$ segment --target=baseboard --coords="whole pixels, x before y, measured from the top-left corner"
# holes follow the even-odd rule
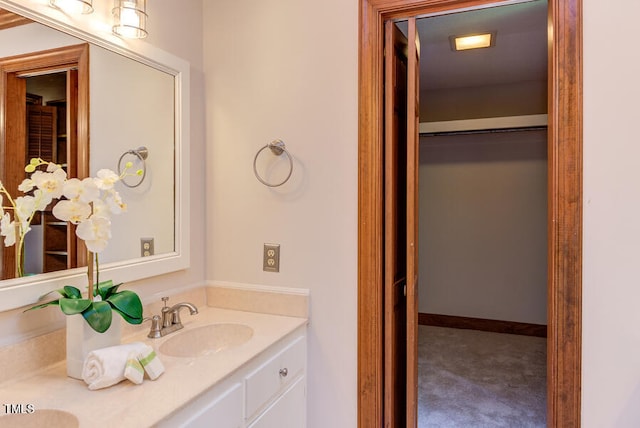
[[[483,319],[458,316],[418,313],[418,321],[420,325],[424,325],[477,330],[483,331],[541,337],[547,337],[547,326],[543,325],[506,321]]]

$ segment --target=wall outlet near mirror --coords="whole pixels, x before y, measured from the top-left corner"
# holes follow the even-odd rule
[[[141,257],[145,257],[154,255],[154,238],[142,238],[140,239],[141,243]]]

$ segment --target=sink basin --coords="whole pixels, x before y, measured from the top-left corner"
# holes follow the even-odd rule
[[[5,427],[35,428],[44,427],[56,427],[75,428],[79,427],[79,422],[76,416],[68,412],[54,409],[37,409],[32,413],[12,414],[8,414],[0,416],[0,426]]]
[[[247,325],[236,323],[221,323],[219,324],[212,324],[191,329],[182,330],[167,340],[160,346],[159,351],[165,355],[177,357],[197,357],[214,353],[238,346],[248,341],[253,335],[253,329]]]

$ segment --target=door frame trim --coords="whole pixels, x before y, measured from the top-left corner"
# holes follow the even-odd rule
[[[580,427],[581,397],[582,251],[582,130],[583,105],[582,90],[582,0],[548,0],[549,16],[548,188],[548,303],[547,376],[547,425],[551,427]],[[359,173],[358,196],[358,426],[362,428],[381,427],[383,423],[383,338],[384,324],[383,267],[384,253],[382,233],[384,217],[383,192],[384,175],[383,156],[383,63],[382,52],[385,20],[509,2],[490,0],[360,0],[359,45]]]

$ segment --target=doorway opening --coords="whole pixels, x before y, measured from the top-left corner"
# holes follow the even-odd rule
[[[550,0],[549,5],[549,36],[548,201],[547,259],[548,345],[547,426],[578,426],[580,419],[580,373],[581,253],[582,171],[581,162],[582,130],[581,55],[581,0]],[[385,21],[403,18],[448,13],[454,10],[475,8],[516,2],[510,1],[456,1],[410,0],[399,6],[392,0],[367,1],[361,0],[360,77],[359,275],[359,347],[359,407],[358,418],[360,427],[383,426],[384,416],[383,402],[385,381],[384,362],[384,299],[383,278],[384,244],[381,239],[384,224],[383,199],[384,155],[382,109],[382,38]],[[415,412],[415,408],[407,407],[407,414]],[[407,421],[416,421],[412,416]]]
[[[504,5],[416,19],[421,51],[420,71],[419,207],[418,356],[418,426],[469,425],[481,420],[485,424],[546,426],[546,389],[547,201],[547,1],[539,1]],[[492,38],[486,47],[458,50],[453,42],[457,35],[487,34]],[[396,23],[403,30],[407,21]]]

